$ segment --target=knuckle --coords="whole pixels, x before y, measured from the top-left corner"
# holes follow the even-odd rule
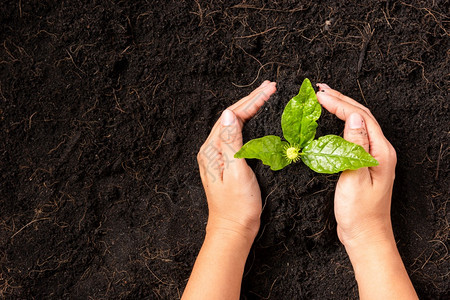
[[[203,152],[201,147],[199,151],[197,154],[197,161],[200,165],[203,161]]]
[[[371,113],[369,109],[363,106],[364,107],[358,107],[362,116],[365,117],[370,117],[371,115]]]
[[[384,151],[385,157],[388,162],[393,165],[395,165],[397,161],[397,156],[395,148],[388,142],[390,141],[386,141],[386,143],[387,143]]]
[[[390,146],[389,152],[389,156],[393,163],[396,163],[397,161],[397,156],[395,148],[391,145]]]
[[[354,139],[355,139],[358,144],[369,144],[368,135],[364,127],[362,128],[354,129],[350,129],[350,133],[353,138]]]

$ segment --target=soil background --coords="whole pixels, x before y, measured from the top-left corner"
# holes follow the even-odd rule
[[[0,6],[0,297],[11,299],[178,299],[182,293],[205,233],[207,208],[195,156],[221,111],[257,87],[265,78],[278,82],[278,92],[244,128],[244,141],[269,134],[281,135],[280,119],[283,108],[307,76],[313,83],[324,82],[364,104],[372,111],[397,151],[398,161],[392,208],[392,220],[400,253],[421,299],[449,299],[449,165],[449,1],[131,1],[5,1]],[[241,299],[357,299],[357,287],[348,257],[336,236],[332,199],[338,175],[319,175],[298,163],[275,173],[257,161],[249,161],[259,179],[264,201],[261,230],[250,253],[243,282]],[[344,123],[325,111],[319,121],[317,136],[342,133]]]

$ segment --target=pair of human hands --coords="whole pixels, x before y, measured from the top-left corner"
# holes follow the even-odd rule
[[[323,84],[318,84],[317,98],[321,105],[330,112],[345,122],[344,139],[360,145],[379,162],[379,166],[345,171],[340,175],[335,192],[334,205],[338,237],[345,247],[353,267],[359,291],[360,299],[418,299],[398,251],[392,230],[390,210],[393,183],[395,175],[396,155],[394,148],[384,136],[378,122],[367,108],[354,100]],[[182,299],[238,299],[245,262],[251,246],[260,226],[260,217],[262,210],[260,189],[254,173],[244,159],[235,159],[234,155],[242,146],[242,127],[277,90],[274,82],[266,81],[249,95],[226,109],[216,123],[198,155],[199,168],[208,203],[209,213],[206,236]]]
[[[334,203],[338,237],[348,249],[369,243],[374,243],[393,238],[390,216],[390,207],[393,183],[395,175],[396,155],[394,148],[384,136],[378,123],[369,110],[359,103],[324,84],[318,84],[319,90],[317,97],[320,104],[331,113],[345,122],[344,139],[360,145],[379,162],[379,166],[342,172],[336,188]],[[197,155],[202,182],[206,193],[209,210],[207,233],[225,232],[252,242],[259,229],[262,209],[260,189],[254,173],[244,159],[235,159],[234,155],[243,145],[242,129],[245,122],[251,119],[276,90],[276,82],[265,81],[250,94],[226,109],[216,123],[207,139]]]

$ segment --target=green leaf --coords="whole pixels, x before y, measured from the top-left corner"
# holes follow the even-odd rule
[[[310,140],[314,139],[317,126],[316,120],[321,116],[321,107],[318,101],[314,90],[308,78],[306,78],[303,82],[298,94],[290,100],[286,106],[282,115],[281,124],[284,137],[291,145],[295,145],[302,149]]]
[[[286,141],[281,141],[280,137],[272,135],[264,136],[264,137],[251,140],[244,145],[242,147],[234,156],[236,158],[256,158],[262,160],[263,163],[270,166],[272,170],[279,170],[290,164],[285,155],[285,147],[289,145]]]
[[[347,141],[341,137],[334,135],[327,135],[312,141],[304,147],[301,157],[302,161],[310,168],[316,172],[330,174],[349,169],[354,170],[363,167],[369,167],[378,165],[378,161],[365,151],[363,147],[361,146]]]

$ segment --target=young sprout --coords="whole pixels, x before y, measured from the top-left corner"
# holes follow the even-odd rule
[[[377,161],[359,145],[347,141],[341,137],[334,135],[327,135],[314,140],[317,126],[316,120],[318,120],[321,114],[321,108],[309,79],[305,79],[302,84],[299,93],[288,102],[283,112],[281,120],[281,125],[284,138],[288,141],[282,141],[280,137],[269,135],[261,138],[250,140],[235,154],[235,158],[256,158],[262,160],[263,163],[270,166],[272,170],[280,170],[292,163],[301,160],[310,168],[315,172],[330,174],[349,169],[354,170],[363,167],[369,167],[378,165]]]
[[[300,149],[294,146],[288,146],[286,147],[285,148],[285,154],[287,159],[292,163],[293,162],[298,162],[296,161],[300,160]]]

